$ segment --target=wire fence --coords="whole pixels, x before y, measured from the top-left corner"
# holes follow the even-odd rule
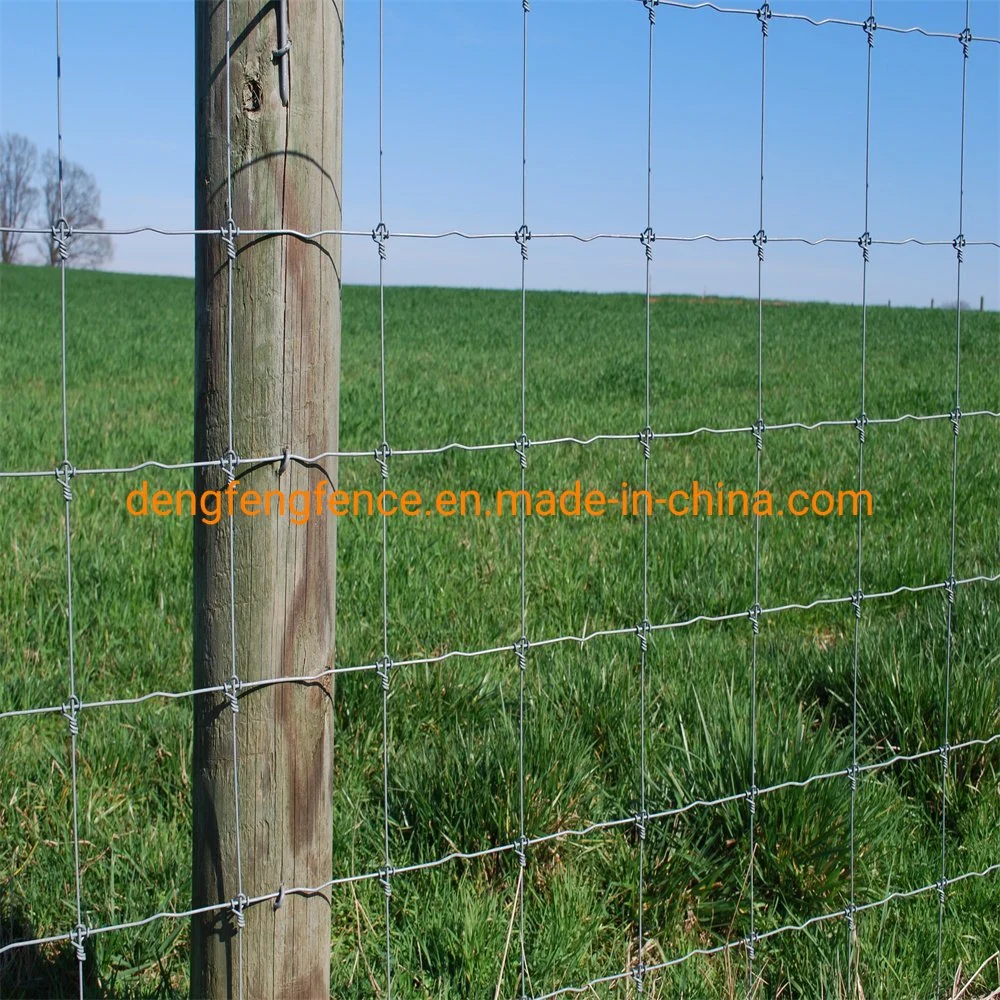
[[[60,220],[50,231],[30,228],[9,231],[50,236],[60,262],[62,460],[57,468],[0,469],[0,479],[55,477],[63,494],[68,655],[65,702],[0,712],[0,724],[17,717],[63,715],[69,730],[75,925],[58,934],[10,942],[0,947],[0,961],[14,951],[69,941],[75,950],[81,999],[88,940],[162,921],[185,921],[199,914],[231,911],[238,931],[249,908],[295,895],[311,895],[342,885],[379,882],[384,889],[386,992],[391,995],[393,977],[392,888],[408,874],[495,855],[513,855],[520,868],[516,891],[520,997],[536,1000],[587,993],[597,986],[628,980],[641,992],[645,977],[693,958],[743,950],[746,960],[746,992],[755,991],[755,948],[764,941],[829,921],[845,921],[849,956],[854,953],[856,915],[913,897],[938,895],[936,991],[941,994],[945,904],[949,888],[970,879],[985,879],[1000,873],[1000,860],[977,871],[951,873],[947,848],[948,766],[952,753],[1000,743],[1000,731],[951,744],[948,717],[953,651],[953,612],[958,593],[967,585],[1000,583],[1000,574],[955,577],[959,431],[964,420],[1000,420],[997,409],[961,409],[962,267],[966,248],[1000,246],[998,240],[972,241],[963,236],[967,66],[976,45],[1000,45],[1000,39],[972,34],[969,0],[964,4],[964,28],[954,33],[878,24],[873,0],[864,21],[773,11],[767,3],[758,8],[729,8],[710,3],[687,4],[670,0],[637,0],[623,5],[622,17],[648,17],[648,63],[645,226],[640,233],[532,232],[529,227],[527,142],[530,0],[512,6],[521,20],[521,220],[515,233],[394,232],[383,215],[384,0],[379,1],[379,218],[372,230],[241,229],[232,216],[232,136],[227,132],[227,217],[212,229],[141,228],[73,231],[65,221],[60,169]],[[765,438],[780,431],[843,427],[857,430],[857,489],[865,486],[865,436],[867,426],[948,420],[953,428],[948,577],[935,582],[864,593],[862,515],[858,514],[855,591],[770,607],[761,605],[760,518],[754,518],[753,605],[745,611],[668,621],[649,621],[649,510],[643,515],[641,613],[639,624],[572,634],[529,636],[526,593],[525,510],[519,512],[520,637],[511,644],[407,657],[389,643],[388,521],[381,519],[381,657],[373,662],[339,665],[309,674],[249,681],[239,678],[236,659],[235,560],[233,533],[229,535],[231,676],[227,684],[176,691],[152,690],[133,697],[89,701],[80,696],[74,654],[72,521],[74,481],[79,477],[120,475],[148,469],[181,470],[219,466],[231,481],[251,467],[294,462],[309,466],[328,458],[374,459],[385,482],[392,457],[442,455],[448,452],[514,451],[525,491],[529,450],[637,441],[643,456],[643,486],[649,491],[652,442],[715,435],[743,435],[754,442],[757,491],[761,488]],[[383,866],[306,886],[248,886],[243,879],[239,816],[236,823],[237,896],[202,907],[159,912],[116,923],[90,927],[86,921],[84,880],[81,872],[77,767],[81,714],[158,700],[225,694],[231,707],[235,802],[239,805],[239,745],[236,722],[240,696],[264,687],[367,672],[382,680],[381,723]],[[67,401],[67,267],[72,238],[97,232],[123,237],[143,233],[221,240],[228,251],[228,452],[216,459],[172,462],[167,456],[120,467],[78,468],[73,464]],[[298,455],[286,449],[267,455],[240,457],[234,448],[232,387],[233,273],[241,242],[263,236],[314,240],[323,236],[372,240],[378,253],[381,437],[369,450]],[[408,449],[392,449],[386,406],[385,268],[393,240],[512,240],[520,257],[520,433],[515,441],[449,442]],[[508,842],[480,850],[455,850],[430,861],[394,866],[390,848],[390,689],[393,675],[410,667],[509,654],[518,671],[518,836]],[[679,31],[686,13],[707,8],[723,16],[755,18],[760,25],[760,118],[758,231],[752,235],[664,234],[653,229],[654,49],[658,10],[676,18]],[[636,241],[645,267],[644,426],[637,434],[543,437],[528,417],[526,360],[531,340],[526,307],[530,244],[535,240]],[[809,237],[768,234],[765,202],[767,63],[770,25],[786,20],[804,22],[817,29],[838,26],[858,30],[858,44],[867,47],[864,224],[862,235]],[[638,646],[640,735],[635,775],[639,807],[636,813],[535,835],[525,821],[525,679],[534,649],[585,643],[611,636],[635,636]],[[746,243],[757,257],[757,419],[743,426],[654,429],[651,425],[651,267],[656,243]],[[877,238],[868,232],[872,73],[878,34],[910,34],[959,43],[962,62],[961,137],[957,236],[939,239]],[[647,649],[651,635],[703,623],[745,620],[751,628],[749,713],[751,764],[746,786],[724,796],[658,810],[647,794]],[[862,289],[860,395],[857,416],[844,419],[764,424],[764,277],[768,244],[857,245]],[[534,846],[624,827],[633,829],[639,839],[635,963],[628,969],[542,993],[528,992],[524,878]],[[848,604],[854,609],[851,766],[763,787],[757,785],[758,636],[761,622],[771,615]],[[955,373],[953,407],[947,412],[870,417],[865,413],[870,252],[876,247],[952,247],[955,252]],[[646,837],[648,826],[689,812],[745,803],[749,841],[749,933],[652,963],[643,962],[650,929],[645,923],[643,901],[647,878]],[[859,644],[865,606],[900,595],[943,592],[947,603],[943,732],[939,747],[861,765],[858,752]],[[759,932],[754,901],[755,810],[760,801],[778,791],[838,780],[850,782],[850,901],[845,907]],[[940,875],[935,881],[870,900],[859,899],[855,885],[855,807],[859,777],[900,764],[936,758],[941,762]],[[63,163],[62,109],[61,0],[56,0],[58,158]],[[242,939],[238,933],[238,995],[244,990]],[[227,120],[229,124],[229,5],[227,0]],[[276,57],[289,54],[288,38]]]

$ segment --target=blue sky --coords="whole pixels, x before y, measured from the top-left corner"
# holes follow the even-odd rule
[[[512,232],[520,223],[521,7],[519,0],[385,0],[385,220],[390,230]],[[532,231],[639,233],[645,226],[647,31],[646,11],[634,0],[533,0],[529,23],[527,220]],[[193,18],[190,0],[63,0],[64,153],[97,175],[107,227],[189,227],[193,216]],[[658,234],[748,236],[757,230],[760,33],[755,17],[659,7],[655,32],[653,116],[653,228]],[[769,33],[764,225],[769,236],[859,236],[863,227],[866,42],[861,28],[772,20]],[[961,47],[956,40],[876,32],[873,72],[870,232],[877,238],[952,239],[958,232]],[[25,133],[43,150],[56,145],[55,0],[0,0],[0,130]],[[370,230],[377,221],[378,6],[374,0],[345,0],[344,227]],[[973,43],[968,66],[965,207],[966,239],[1000,239],[1000,44]],[[515,242],[446,240],[392,242],[387,278],[392,283],[509,287],[519,284],[519,258]],[[645,287],[642,249],[632,241],[532,242],[528,276],[530,287],[637,291]],[[860,302],[860,252],[856,246],[768,245],[764,294],[779,298]],[[702,243],[656,245],[653,291],[756,295],[756,255],[750,245]],[[916,304],[955,300],[955,256],[952,248],[874,248],[869,283],[871,300]],[[144,234],[115,239],[114,270],[191,275],[192,239]],[[964,25],[964,0],[876,0],[877,23],[958,32]],[[1000,308],[1000,250],[968,248],[962,298]],[[864,20],[868,0],[772,0],[771,9]],[[377,281],[376,249],[368,239],[346,239],[344,280]],[[1000,37],[1000,3],[974,0],[970,16],[974,34]],[[292,34],[304,8],[308,0],[292,0]]]

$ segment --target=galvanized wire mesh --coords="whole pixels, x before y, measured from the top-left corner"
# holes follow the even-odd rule
[[[60,219],[51,231],[26,228],[11,231],[49,235],[60,263],[62,460],[57,468],[0,469],[0,478],[56,478],[64,498],[68,663],[65,702],[0,712],[0,719],[62,714],[69,728],[75,925],[58,934],[11,942],[0,947],[0,958],[19,949],[69,941],[75,949],[82,998],[88,939],[164,921],[183,921],[199,914],[230,910],[238,931],[248,907],[353,883],[380,882],[385,896],[385,991],[390,996],[393,982],[391,904],[393,882],[413,873],[495,855],[510,854],[519,862],[516,892],[520,997],[540,999],[587,992],[600,985],[630,979],[641,993],[645,976],[695,957],[742,949],[746,959],[746,992],[755,991],[755,948],[760,942],[829,921],[845,921],[849,964],[853,969],[855,916],[911,897],[938,894],[937,991],[941,990],[946,895],[950,886],[1000,873],[1000,860],[978,871],[949,874],[946,831],[949,756],[964,749],[1000,743],[1000,732],[949,744],[949,709],[953,648],[953,610],[966,585],[1000,583],[1000,573],[955,578],[959,431],[962,421],[1000,419],[998,410],[961,410],[962,265],[968,247],[1000,247],[999,241],[970,241],[963,237],[967,68],[973,48],[1000,40],[972,34],[967,0],[964,27],[955,34],[877,24],[873,0],[864,21],[771,11],[769,4],[747,9],[659,0],[622,4],[622,18],[643,12],[648,19],[648,63],[645,226],[639,233],[532,232],[528,226],[528,91],[530,2],[512,3],[511,17],[521,18],[521,219],[512,239],[520,256],[520,433],[515,441],[429,443],[421,448],[393,449],[387,414],[385,290],[390,241],[442,239],[511,240],[512,233],[393,232],[384,216],[383,139],[383,5],[379,3],[379,218],[371,231],[239,228],[232,206],[232,136],[227,132],[227,217],[214,229],[142,228],[99,230],[123,238],[140,232],[221,240],[228,252],[228,451],[219,458],[174,462],[167,455],[127,466],[77,469],[72,461],[67,402],[67,318],[66,269],[71,239],[97,231],[72,231],[63,216],[60,180]],[[863,528],[859,511],[856,540],[856,589],[851,593],[771,606],[762,604],[767,582],[761,575],[761,519],[754,518],[753,605],[745,611],[655,622],[649,620],[649,513],[643,515],[641,592],[635,596],[638,624],[571,634],[528,636],[526,587],[525,511],[519,513],[520,634],[514,644],[410,657],[390,644],[387,518],[381,518],[381,591],[382,655],[375,662],[337,665],[305,675],[243,681],[236,670],[235,544],[229,532],[231,678],[224,685],[177,691],[150,691],[132,697],[88,701],[78,687],[75,671],[71,523],[74,480],[78,477],[119,475],[147,469],[184,470],[219,466],[231,481],[251,467],[293,461],[309,466],[328,458],[374,458],[383,482],[388,479],[390,457],[512,450],[519,469],[521,490],[526,488],[529,450],[606,442],[638,443],[643,453],[643,485],[649,490],[652,442],[706,435],[745,435],[754,442],[757,490],[761,487],[766,438],[780,431],[854,427],[858,435],[858,490],[864,489],[865,432],[868,426],[949,420],[953,428],[948,578],[937,582],[863,593]],[[81,870],[77,770],[80,715],[162,699],[187,699],[206,694],[226,694],[231,708],[236,835],[237,896],[197,908],[162,912],[90,927],[85,920],[85,886]],[[233,429],[232,324],[233,272],[241,242],[261,237],[314,239],[325,235],[374,241],[378,256],[381,438],[368,451],[329,451],[303,456],[284,448],[270,455],[243,457],[236,453]],[[263,687],[365,672],[377,674],[382,684],[382,787],[383,865],[306,887],[244,885],[239,814],[239,746],[236,723],[240,695]],[[389,691],[397,671],[459,658],[468,660],[511,653],[518,673],[518,831],[510,842],[480,850],[455,850],[429,861],[393,866],[391,848]],[[655,233],[653,226],[654,41],[658,31],[682,30],[685,12],[707,8],[724,16],[756,18],[760,26],[760,119],[758,232],[748,235]],[[645,270],[644,421],[638,434],[607,433],[585,437],[529,437],[526,359],[531,340],[526,307],[530,241],[635,241]],[[859,236],[770,235],[765,225],[767,57],[770,23],[783,20],[855,28],[867,51],[863,233]],[[589,642],[612,636],[634,636],[638,642],[639,755],[635,765],[637,813],[535,835],[525,822],[526,672],[531,669],[531,649]],[[650,270],[656,243],[745,243],[757,257],[757,419],[744,426],[653,429],[651,422]],[[872,70],[878,33],[915,34],[960,43],[962,78],[958,236],[938,239],[874,238],[868,230]],[[647,650],[652,635],[701,623],[745,620],[751,628],[749,727],[751,760],[746,786],[720,797],[657,809],[647,796]],[[768,244],[857,244],[861,254],[861,360],[859,409],[853,418],[764,424],[764,292]],[[768,616],[832,605],[851,605],[854,611],[851,766],[758,788],[756,759],[758,634],[761,621]],[[635,963],[631,968],[540,994],[533,991],[527,959],[524,884],[533,846],[621,828],[634,828],[638,842]],[[948,412],[869,417],[865,411],[870,257],[873,247],[952,246],[956,253],[955,370],[953,405]],[[689,812],[744,802],[748,821],[749,934],[648,964],[645,960],[646,833],[648,826]],[[899,595],[940,591],[947,599],[943,732],[938,747],[859,765],[857,691],[863,606]],[[850,900],[846,907],[760,932],[756,928],[754,897],[755,810],[762,799],[781,790],[846,779],[850,789]],[[936,756],[941,762],[941,826],[940,877],[931,883],[861,901],[855,890],[855,803],[860,776]],[[56,0],[58,155],[62,164],[61,0]],[[237,933],[238,993],[244,990],[242,936]],[[227,0],[227,120],[229,124],[230,20]],[[657,24],[657,9],[664,8],[677,23]]]

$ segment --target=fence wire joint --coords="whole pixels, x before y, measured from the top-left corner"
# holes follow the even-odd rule
[[[238,931],[245,927],[245,910],[249,904],[249,899],[244,893],[240,893],[230,901],[229,907],[234,917]]]
[[[862,411],[860,415],[855,419],[854,424],[855,428],[858,432],[859,438],[859,443],[863,445],[865,442],[865,429],[869,421],[866,412]]]
[[[520,462],[520,466],[522,470],[527,468],[527,450],[530,446],[530,441],[526,435],[522,433],[514,442],[513,446],[515,451],[518,456]]]
[[[238,700],[242,685],[240,678],[234,675],[223,686],[223,691],[228,701],[230,709],[234,713],[239,713],[239,704]]]
[[[235,260],[237,253],[235,240],[239,233],[239,229],[231,217],[220,227],[220,237],[230,260]]]
[[[383,691],[387,692],[389,689],[389,683],[390,673],[394,666],[394,661],[387,655],[381,658],[378,662],[377,669],[377,674],[380,678]]]
[[[526,853],[528,842],[526,836],[521,836],[514,841],[514,852],[519,864],[522,869],[526,867],[527,862]]]
[[[528,256],[527,242],[531,240],[531,234],[526,224],[522,224],[520,228],[514,234],[515,241],[519,244],[521,255],[523,260],[527,262]]]
[[[84,943],[89,934],[89,930],[84,924],[79,923],[70,934],[70,940],[75,951],[75,956],[78,962],[84,962],[86,958],[85,946]]]
[[[647,461],[650,459],[651,451],[651,446],[653,439],[653,432],[651,426],[647,426],[638,433],[638,439],[643,449],[644,460]]]
[[[388,462],[392,453],[388,442],[383,441],[381,445],[373,451],[374,457],[379,467],[380,474],[383,481],[388,480],[389,476],[389,471]]]
[[[526,636],[522,635],[513,645],[513,650],[518,663],[518,667],[521,672],[525,671],[526,665],[527,652],[530,647],[530,643]]]
[[[391,897],[392,892],[390,880],[394,873],[394,867],[387,865],[379,869],[379,881],[383,888],[386,898]]]
[[[854,611],[856,619],[861,619],[861,607],[864,597],[863,590],[859,589],[851,595],[851,601]]]
[[[647,261],[652,261],[653,255],[652,245],[656,239],[655,233],[651,227],[647,227],[640,235],[640,242],[644,248]]]
[[[82,703],[78,697],[74,694],[67,703],[62,706],[61,713],[68,721],[71,735],[76,736],[79,732],[79,714],[82,708]]]
[[[962,416],[962,412],[960,408],[956,406],[956,408],[949,413],[950,422],[953,428],[954,435],[958,436],[960,423]]]
[[[64,262],[68,259],[70,242],[73,236],[73,232],[72,228],[64,217],[60,217],[51,227],[51,239],[59,260]]]
[[[64,499],[67,503],[73,501],[73,495],[71,486],[71,482],[76,473],[75,467],[68,461],[64,461],[57,469],[55,475],[62,488]]]
[[[234,483],[236,470],[240,463],[240,458],[234,450],[230,447],[218,460],[220,468],[223,470],[226,476],[227,484]]]
[[[377,244],[379,257],[384,261],[387,255],[387,250],[386,245],[390,235],[387,227],[384,222],[380,221],[376,228],[372,230],[372,239]]]
[[[858,238],[858,245],[862,250],[863,260],[866,264],[870,262],[870,249],[872,245],[872,238],[869,232],[867,230]]]

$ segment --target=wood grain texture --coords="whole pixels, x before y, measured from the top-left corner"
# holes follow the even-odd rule
[[[343,23],[339,1],[301,0],[290,3],[291,93],[288,108],[281,105],[272,53],[277,43],[277,6],[249,0],[231,0],[230,76],[233,220],[241,230],[283,228],[310,231],[341,226]],[[235,453],[246,458],[290,451],[308,456],[337,448],[340,351],[340,240],[331,236],[312,241],[276,236],[239,238],[233,285],[233,416]],[[237,516],[213,526],[195,522],[194,686],[223,685],[231,676],[229,532],[234,531],[236,667],[241,680],[317,673],[334,665],[335,518],[325,515],[297,527],[285,516]],[[246,896],[324,883],[332,872],[333,683],[328,679],[318,683],[289,683],[241,693],[237,720],[243,891]],[[267,903],[248,908],[239,936],[232,913],[224,909],[193,919],[190,987],[194,997],[238,997],[239,938],[242,942],[245,997],[318,998],[329,993],[330,910],[325,896],[287,896],[279,910]],[[231,710],[223,695],[195,699],[193,874],[193,907],[231,900],[238,894]],[[221,237],[196,238],[195,456],[199,460],[220,458],[228,449],[227,362],[227,252]],[[226,97],[226,3],[196,1],[196,227],[217,229],[227,221]],[[279,479],[273,466],[254,471],[237,489],[311,490],[321,474],[292,463]],[[225,488],[224,473],[216,467],[196,474],[196,490]],[[324,464],[336,482],[336,461]]]

